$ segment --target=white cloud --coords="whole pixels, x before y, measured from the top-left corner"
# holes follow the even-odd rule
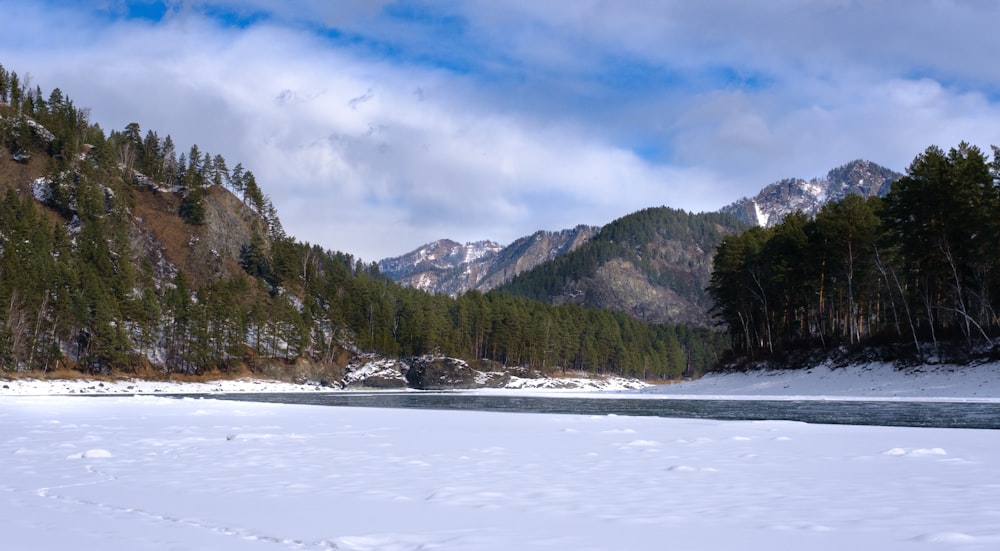
[[[931,143],[949,147],[964,139],[984,147],[998,140],[1000,77],[981,56],[1000,47],[1000,37],[990,29],[999,8],[981,2],[908,2],[633,2],[628,6],[596,1],[562,3],[516,2],[433,3],[434,7],[465,17],[457,44],[442,43],[440,34],[423,34],[420,24],[383,17],[380,5],[366,2],[227,2],[235,11],[273,13],[244,28],[222,25],[199,14],[200,2],[181,4],[161,23],[116,19],[84,11],[0,0],[0,12],[21,15],[0,21],[0,60],[9,69],[30,73],[43,88],[59,87],[108,131],[134,121],[173,138],[181,152],[192,144],[251,169],[276,205],[287,230],[297,238],[373,259],[401,253],[437,238],[513,240],[532,231],[602,223],[641,208],[663,204],[691,210],[713,210],[784,176],[812,177],[860,156],[899,170]],[[451,70],[423,60],[449,48],[470,50],[449,54],[470,67]],[[369,47],[311,32],[330,27],[377,45]]]

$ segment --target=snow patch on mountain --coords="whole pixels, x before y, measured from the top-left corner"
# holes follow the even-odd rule
[[[758,226],[767,227],[770,215],[762,211],[759,204],[755,200],[753,203],[756,221]]]

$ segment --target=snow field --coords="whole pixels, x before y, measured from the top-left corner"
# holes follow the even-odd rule
[[[980,401],[1000,401],[1000,362],[971,365],[933,365],[899,370],[889,363],[874,362],[838,367],[824,365],[798,370],[763,370],[728,373],[711,373],[695,381],[645,388],[643,392],[650,395],[678,398],[737,398],[741,397],[815,399],[828,398],[878,400],[882,399]]]
[[[731,422],[653,418],[318,407],[150,397],[7,397],[0,400],[0,529],[6,550],[81,548],[102,550],[177,549],[503,550],[514,549],[845,549],[996,549],[1000,544],[1000,447],[993,431],[807,425],[789,422]]]
[[[72,394],[96,395],[103,394],[152,394],[159,393],[168,394],[185,393],[194,394],[228,392],[306,392],[331,391],[331,389],[313,385],[289,383],[257,379],[234,379],[205,382],[183,382],[128,379],[109,381],[98,381],[82,379],[60,379],[46,380],[26,379],[0,379],[0,396],[22,396]]]

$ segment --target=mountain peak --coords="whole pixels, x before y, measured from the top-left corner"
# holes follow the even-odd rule
[[[869,161],[859,159],[830,170],[826,176],[809,180],[790,178],[780,180],[764,188],[754,197],[741,199],[721,209],[720,212],[733,214],[745,223],[766,227],[777,225],[790,213],[800,211],[811,216],[816,214],[822,206],[828,202],[841,200],[848,195],[854,194],[865,197],[886,195],[894,181],[903,175]]]
[[[519,239],[507,246],[502,246],[495,242],[486,240],[461,244],[446,238],[430,243],[398,257],[384,259],[378,262],[379,271],[401,284],[435,293],[457,296],[469,290],[486,291],[503,283],[515,275],[577,247],[596,233],[598,228],[581,225],[574,228],[555,232],[541,231]]]

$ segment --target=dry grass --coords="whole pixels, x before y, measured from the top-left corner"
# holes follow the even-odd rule
[[[43,371],[12,372],[4,373],[0,378],[7,380],[31,379],[36,380],[71,380],[84,379],[100,381],[113,381],[119,378],[115,376],[107,376],[86,374],[78,370],[66,368],[53,369],[55,370]]]

